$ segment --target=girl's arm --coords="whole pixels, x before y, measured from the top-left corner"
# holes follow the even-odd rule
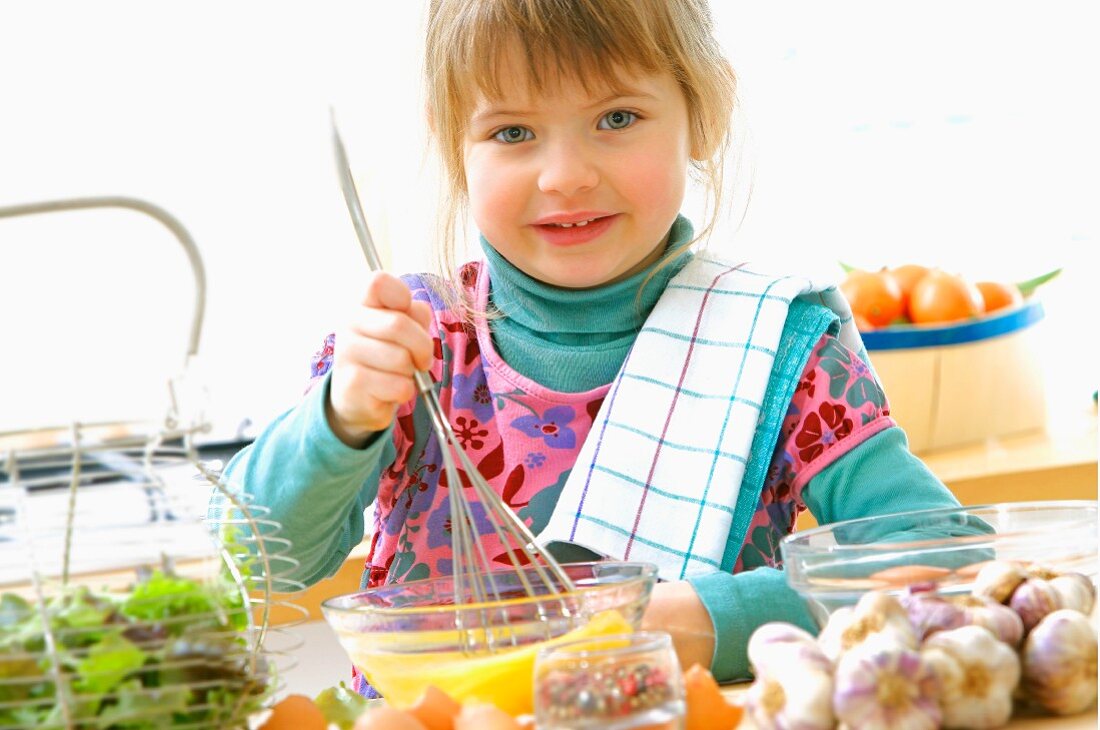
[[[293,542],[289,554],[300,562],[288,576],[309,585],[334,574],[364,535],[364,511],[377,495],[381,467],[394,461],[395,448],[392,437],[392,426],[372,436],[364,449],[348,447],[332,431],[324,414],[330,385],[330,377],[324,376],[299,405],[276,418],[254,442],[236,455],[225,469],[225,477],[231,489],[251,495],[253,503],[268,507],[270,517],[284,526],[278,535]]]
[[[331,334],[314,360],[312,386],[303,403],[276,419],[251,446],[236,455],[225,471],[232,488],[253,496],[253,503],[267,507],[270,517],[284,526],[278,536],[292,541],[290,555],[299,562],[288,577],[310,584],[335,573],[364,535],[364,511],[378,494],[381,468],[393,463],[397,450],[392,422],[399,407],[415,402],[414,370],[428,368],[433,362],[432,315],[427,301],[414,301],[409,282],[377,271],[368,277],[364,297],[338,338]]]
[[[908,449],[904,433],[899,427],[891,427],[876,434],[821,470],[802,491],[806,503],[821,524],[884,513],[957,506],[958,502],[948,489]],[[719,681],[746,679],[751,675],[746,653],[748,639],[757,627],[769,621],[783,621],[795,624],[815,634],[817,629],[803,599],[787,584],[784,572],[772,568],[762,567],[737,574],[717,573],[688,580],[696,595],[678,592],[679,605],[666,607],[670,615],[695,616],[697,630],[706,632],[707,627],[699,621],[698,607],[705,610],[715,637],[710,663],[712,672]]]

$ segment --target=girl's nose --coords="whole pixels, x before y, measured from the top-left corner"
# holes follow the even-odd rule
[[[568,197],[595,187],[599,180],[598,170],[594,160],[590,159],[582,145],[565,141],[561,141],[552,145],[548,145],[540,162],[538,181],[539,189],[546,193],[555,193]]]

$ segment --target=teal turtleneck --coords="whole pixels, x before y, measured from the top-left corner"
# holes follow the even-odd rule
[[[549,388],[562,392],[584,392],[611,382],[619,370],[640,329],[670,280],[690,261],[692,255],[687,245],[693,237],[692,224],[680,215],[671,226],[665,254],[650,266],[619,282],[586,289],[571,289],[552,286],[531,277],[511,264],[482,237],[481,242],[486,256],[490,282],[490,303],[501,314],[489,322],[493,343],[502,359],[517,372]],[[645,278],[659,268],[648,282]],[[670,257],[675,260],[660,268]]]

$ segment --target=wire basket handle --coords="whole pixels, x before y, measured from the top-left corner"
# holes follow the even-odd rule
[[[153,218],[169,229],[177,239],[187,255],[195,281],[195,295],[185,364],[197,353],[204,316],[206,283],[204,266],[194,239],[178,219],[161,207],[141,199],[122,196],[102,196],[44,201],[5,207],[0,206],[0,218],[4,218],[53,212],[106,208],[121,208],[137,211]]]

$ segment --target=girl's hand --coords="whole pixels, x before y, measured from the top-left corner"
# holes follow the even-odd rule
[[[375,272],[370,275],[362,304],[356,308],[347,327],[336,335],[329,398],[326,404],[326,415],[333,432],[348,446],[362,448],[371,434],[384,429],[393,421],[397,407],[413,398],[417,392],[413,376],[415,370],[428,370],[433,360],[433,344],[428,330],[431,317],[430,307],[426,302],[413,301],[410,290],[403,281],[389,273]]]
[[[664,631],[669,633],[682,668],[686,670],[696,663],[710,668],[716,639],[714,625],[706,608],[689,582],[682,580],[655,584],[641,623],[641,630]]]

